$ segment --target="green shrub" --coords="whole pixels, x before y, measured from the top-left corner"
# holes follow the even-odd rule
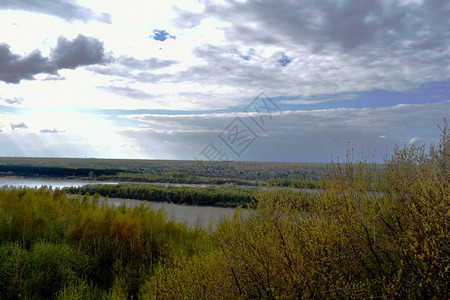
[[[63,286],[74,282],[78,282],[79,279],[87,278],[89,267],[89,259],[86,255],[63,244],[56,244],[41,242],[33,245],[26,259],[26,271],[29,277],[30,289],[34,292],[34,296],[41,298],[50,298],[56,294]]]
[[[0,246],[0,298],[5,299],[18,298],[26,295],[26,285],[24,275],[24,269],[26,253],[17,243],[6,243],[1,245]]]

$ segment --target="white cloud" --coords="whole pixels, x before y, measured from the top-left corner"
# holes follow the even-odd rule
[[[23,122],[19,123],[15,123],[17,124],[11,123],[10,126],[12,130],[21,129],[26,129],[29,127]]]
[[[418,142],[420,139],[418,137],[414,137],[410,139],[408,143],[410,144],[414,144]]]
[[[77,4],[69,0],[15,0],[11,1],[9,0],[0,1],[0,9],[18,10],[55,16],[68,21],[80,20],[85,22],[91,20],[96,20],[102,22],[110,23],[110,15],[103,13],[97,13],[86,7]]]

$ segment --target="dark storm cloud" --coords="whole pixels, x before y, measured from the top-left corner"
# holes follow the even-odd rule
[[[12,130],[19,129],[26,129],[29,127],[23,122],[15,124],[11,123],[10,125]]]
[[[104,13],[97,13],[86,7],[81,6],[76,3],[76,1],[66,0],[2,0],[0,3],[0,9],[20,10],[45,14],[55,16],[63,19],[67,21],[71,21],[80,20],[85,22],[91,20],[95,20],[106,23],[111,23],[111,15]]]
[[[81,66],[109,63],[110,59],[105,53],[102,42],[94,38],[78,35],[72,42],[63,37],[59,37],[56,48],[52,49],[50,58],[43,57],[39,50],[35,50],[28,54],[23,56],[12,53],[8,44],[0,44],[0,81],[17,84],[24,79],[29,80],[33,80],[35,75],[40,74],[58,75],[58,70],[63,69],[74,69]]]

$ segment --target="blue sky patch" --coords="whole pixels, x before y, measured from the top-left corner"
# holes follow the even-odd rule
[[[176,36],[169,34],[166,30],[154,29],[153,31],[153,35],[152,35],[149,37],[157,41],[164,41],[168,39],[176,39]]]
[[[292,61],[291,58],[290,59],[287,55],[283,54],[281,59],[278,60],[278,61],[281,65],[281,66],[285,67],[286,66]]]

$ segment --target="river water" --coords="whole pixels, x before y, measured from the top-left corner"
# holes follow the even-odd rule
[[[51,187],[54,189],[59,188],[59,189],[68,187],[72,186],[77,187],[88,184],[93,184],[104,183],[102,182],[74,180],[64,180],[42,179],[30,179],[26,178],[6,177],[0,177],[0,187],[5,186],[16,187],[20,187],[39,188],[45,186]],[[114,184],[116,183],[110,182],[104,182],[107,184]]]
[[[204,228],[208,228],[211,225],[213,229],[222,218],[229,218],[233,216],[234,212],[234,208],[208,207],[202,206],[180,205],[171,203],[153,202],[145,204],[149,205],[151,209],[156,210],[163,209],[168,219],[180,222],[184,222],[192,227],[199,226]],[[43,186],[52,187],[53,189],[73,186],[77,187],[88,184],[117,184],[113,182],[103,182],[72,180],[31,179],[8,177],[0,177],[0,188],[5,186],[17,188],[24,187],[35,188],[39,188]],[[141,205],[143,201],[139,200],[130,199],[108,198],[108,203],[116,206],[121,205],[124,203],[129,207]]]
[[[192,227],[200,226],[206,229],[209,228],[214,229],[222,218],[230,218],[234,215],[235,208],[227,208],[207,206],[184,205],[161,202],[147,202],[146,205],[149,205],[151,209],[156,211],[162,209],[168,219],[185,223]],[[108,198],[108,202],[114,205],[118,206],[124,203],[129,207],[138,206],[144,201],[132,199]],[[245,215],[246,211],[244,210],[243,214]]]

